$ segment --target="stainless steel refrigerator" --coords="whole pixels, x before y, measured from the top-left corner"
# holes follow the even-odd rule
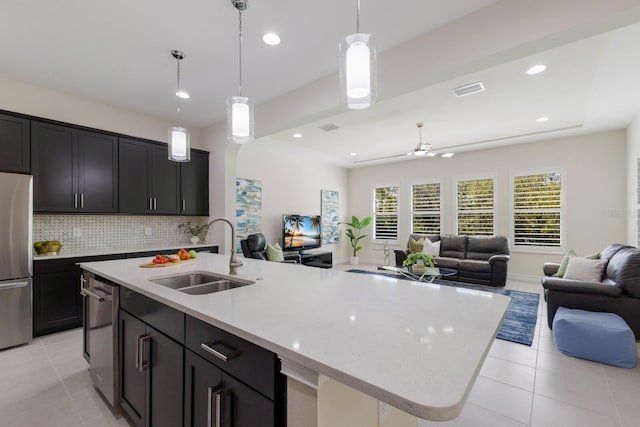
[[[32,338],[32,180],[32,176],[8,173],[0,173],[0,350],[9,347],[29,342]]]

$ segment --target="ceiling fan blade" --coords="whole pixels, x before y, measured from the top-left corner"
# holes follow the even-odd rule
[[[358,164],[359,164],[371,162],[383,160],[393,159],[396,158],[405,157],[408,155],[405,153],[401,154],[393,155],[381,157],[368,159],[358,160],[351,163]]]

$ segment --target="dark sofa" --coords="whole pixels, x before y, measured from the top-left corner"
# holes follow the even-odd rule
[[[634,247],[617,244],[612,244],[603,249],[598,256],[607,261],[601,282],[588,282],[552,276],[558,271],[560,264],[554,263],[545,263],[543,267],[544,276],[542,280],[542,284],[545,290],[545,298],[547,302],[547,320],[549,328],[552,328],[553,319],[558,308],[563,307],[590,311],[614,313],[623,318],[635,334],[636,340],[640,340],[640,250]]]
[[[450,235],[433,235],[411,234],[410,238],[417,240],[423,236],[434,242],[440,241],[440,253],[434,259],[438,267],[455,269],[459,272],[455,275],[446,277],[450,279],[495,286],[505,286],[507,277],[507,264],[510,258],[509,244],[507,238],[503,236],[481,237]],[[395,250],[396,266],[401,266],[409,253],[409,249],[404,250]]]

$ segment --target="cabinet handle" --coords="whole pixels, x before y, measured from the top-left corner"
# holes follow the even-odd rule
[[[207,389],[208,396],[207,397],[207,427],[221,427],[221,411],[222,389],[222,385],[219,385],[214,388],[210,386]],[[212,400],[215,394],[215,402]]]
[[[149,202],[149,209],[150,211],[153,210],[152,199],[151,197],[148,198]]]
[[[80,208],[83,209],[84,209],[84,193],[80,193]]]
[[[182,199],[182,210],[185,211],[186,209],[186,200],[184,199]]]
[[[233,359],[239,355],[237,351],[230,348],[219,342],[209,344],[205,343],[201,343],[201,348],[211,354],[225,362]],[[218,347],[218,350],[214,349],[214,345]]]
[[[145,348],[145,344],[151,339],[150,335],[146,334],[142,334],[137,336],[136,354],[136,368],[141,373],[149,367],[150,362],[144,358]]]
[[[155,196],[153,199],[153,210],[157,210],[157,199]]]
[[[78,193],[74,193],[74,208],[77,208],[78,206]]]

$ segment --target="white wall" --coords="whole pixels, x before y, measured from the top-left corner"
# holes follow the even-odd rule
[[[640,156],[640,115],[638,115],[629,126],[627,129],[627,207],[625,214],[627,222],[627,236],[626,243],[635,246],[640,246],[640,239],[638,227],[638,208],[639,204],[638,195],[638,168],[637,163]]]
[[[176,125],[174,123],[138,113],[95,102],[57,91],[51,90],[2,77],[0,77],[0,109],[39,117],[128,135],[166,143],[168,138],[168,127]],[[200,129],[190,128],[191,136],[191,143],[194,148],[206,149],[201,142]]]
[[[399,244],[405,248],[409,231],[409,183],[427,178],[438,177],[443,179],[444,209],[443,232],[455,234],[455,218],[454,177],[463,175],[484,174],[496,174],[496,234],[510,236],[510,219],[509,196],[510,186],[510,171],[514,170],[553,166],[564,166],[566,171],[563,184],[566,190],[566,214],[564,221],[566,228],[565,249],[574,248],[579,255],[597,252],[610,243],[627,241],[625,216],[627,199],[626,184],[626,136],[624,130],[608,132],[459,154],[449,159],[421,159],[392,164],[353,169],[349,173],[349,211],[361,216],[371,214],[373,184],[399,184],[400,217],[399,222]],[[509,275],[541,276],[544,261],[560,261],[561,254],[538,254],[515,252],[509,264]],[[382,259],[380,252],[372,251],[375,246],[367,238],[360,258],[370,262],[381,263]]]
[[[313,153],[302,147],[286,142],[257,140],[241,147],[237,157],[236,170],[237,177],[262,181],[262,232],[270,243],[281,242],[282,214],[321,214],[321,197],[320,190],[333,190],[339,193],[339,211],[340,221],[344,221],[350,213],[347,208],[349,197],[346,169],[323,163],[317,160]],[[322,250],[333,251],[334,264],[344,262],[348,259],[348,241],[341,230],[339,244],[322,245]]]

